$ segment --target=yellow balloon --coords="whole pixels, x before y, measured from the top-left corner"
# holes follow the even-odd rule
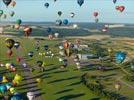
[[[14,79],[16,82],[20,82],[22,79],[22,77],[20,75],[16,74],[14,78]]]
[[[41,83],[42,81],[42,79],[41,78],[37,78],[36,81],[36,82]]]
[[[9,89],[10,93],[13,94],[16,92],[16,89],[12,87],[12,88]]]
[[[6,69],[10,69],[11,64],[9,63],[8,63],[4,66],[6,66]]]
[[[8,81],[6,77],[7,76],[3,76],[2,84],[3,83],[7,83]]]

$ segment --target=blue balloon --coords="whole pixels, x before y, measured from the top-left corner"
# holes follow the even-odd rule
[[[53,30],[49,27],[47,29],[48,34],[49,33]]]
[[[5,86],[4,84],[0,86],[0,89],[1,93],[5,93],[7,90],[6,84]]]
[[[1,77],[0,75],[0,81],[4,80],[3,79],[2,75]]]
[[[63,24],[67,25],[69,21],[66,19],[64,19],[63,22]]]
[[[121,63],[125,60],[126,56],[126,53],[124,52],[119,51],[119,53],[118,51],[115,55],[115,58],[117,63]]]
[[[113,0],[114,5],[117,1],[118,0]]]
[[[20,94],[16,94],[12,96],[11,99],[12,100],[23,100]]]
[[[45,3],[44,7],[45,6],[47,9],[49,7],[49,3]]]
[[[56,25],[60,25],[59,26],[62,24],[62,20],[56,20]]]
[[[84,0],[77,0],[77,4],[78,2],[79,6],[83,6],[82,5],[84,2]]]

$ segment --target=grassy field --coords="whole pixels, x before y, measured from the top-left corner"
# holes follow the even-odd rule
[[[40,40],[40,45],[41,49],[38,51],[35,50],[35,42],[37,41],[31,38],[17,37],[12,37],[15,41],[19,41],[21,44],[21,48],[19,51],[14,48],[12,49],[13,51],[13,56],[9,59],[6,55],[6,51],[8,50],[5,45],[5,37],[1,37],[0,40],[0,62],[6,64],[4,63],[13,62],[16,66],[18,71],[14,72],[10,72],[4,67],[0,67],[0,76],[5,75],[12,78],[17,73],[18,73],[24,77],[25,73],[18,69],[22,69],[24,68],[20,67],[20,63],[16,62],[16,57],[18,56],[22,56],[31,68],[32,67],[37,66],[36,63],[39,60],[45,61],[46,65],[45,66],[45,71],[41,72],[37,69],[36,69],[31,73],[29,73],[30,77],[31,75],[34,81],[38,78],[40,78],[44,80],[40,83],[36,83],[36,84],[41,92],[40,96],[42,99],[40,100],[89,100],[93,98],[99,98],[98,96],[92,93],[81,81],[81,77],[84,73],[89,72],[90,74],[103,75],[105,76],[112,75],[111,79],[110,79],[105,83],[107,87],[114,91],[115,91],[114,87],[114,83],[117,78],[125,74],[120,70],[119,69],[105,72],[94,70],[90,70],[90,68],[89,67],[85,67],[81,70],[77,70],[74,63],[69,63],[69,65],[67,68],[63,69],[60,68],[60,64],[57,57],[55,56],[52,58],[48,58],[40,56],[39,57],[39,52],[44,52],[44,50],[43,45],[48,44],[51,50],[54,54],[58,56],[57,54],[59,49],[55,47],[61,42],[58,40]],[[129,97],[133,98],[134,93],[133,89],[123,84],[123,88],[118,92]],[[22,82],[17,88],[18,91],[25,94],[31,87],[27,87],[27,85],[23,85],[29,80],[23,80]],[[101,42],[103,43],[106,48],[106,46],[108,47],[114,45],[116,49],[122,49],[125,47],[122,47],[123,42],[122,42],[110,45],[111,44],[104,44],[105,42],[109,40],[105,40]],[[31,58],[27,56],[28,51],[33,51],[35,55]],[[101,98],[97,100],[108,100],[105,98],[100,97]],[[132,52],[134,48],[130,46],[130,52]],[[133,86],[133,83],[127,82],[128,84],[132,84]],[[117,46],[120,45],[120,48]],[[129,47],[129,45],[126,46]],[[90,61],[89,61],[89,62],[93,63]],[[111,40],[113,43],[112,39]]]
[[[97,96],[93,94],[81,83],[81,82],[80,78],[83,73],[85,73],[85,71],[77,71],[73,64],[69,65],[68,68],[64,69],[59,69],[60,67],[60,65],[57,58],[56,57],[52,58],[48,58],[40,57],[38,54],[38,53],[44,51],[42,50],[41,50],[38,52],[34,50],[34,45],[35,41],[30,39],[24,38],[13,38],[16,40],[21,42],[22,50],[20,51],[19,52],[20,55],[24,55],[23,56],[29,65],[34,66],[36,65],[36,61],[41,59],[41,60],[45,61],[47,66],[45,67],[46,69],[46,71],[42,73],[39,72],[37,68],[33,73],[34,78],[36,81],[36,78],[42,78],[43,80],[44,81],[40,84],[37,84],[39,88],[40,88],[42,92],[42,96],[41,97],[47,100],[71,100],[69,99],[78,100],[89,99]],[[12,62],[15,64],[18,70],[15,72],[8,72],[2,73],[2,72],[7,69],[5,67],[1,67],[0,70],[1,74],[0,75],[5,75],[8,77],[14,78],[12,77],[17,73],[18,73],[23,76],[24,76],[24,72],[20,71],[19,72],[20,64],[16,62],[16,57],[18,54],[14,47],[13,50],[13,56],[10,58],[7,57],[6,54],[7,49],[5,45],[5,38],[1,38],[0,41],[0,62],[6,64],[4,63]],[[60,41],[51,41],[45,40],[47,41],[41,41],[41,46],[45,45],[43,44],[48,44],[52,50],[53,52],[57,50],[55,48],[54,50],[54,45]],[[21,81],[23,82],[16,88],[22,93],[23,93],[27,92],[29,88],[28,88],[22,85],[26,82],[25,81]],[[27,54],[30,51],[34,51],[34,56],[31,58],[28,57]]]

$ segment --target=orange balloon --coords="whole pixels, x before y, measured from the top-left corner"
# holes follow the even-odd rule
[[[68,42],[64,42],[64,47],[66,50],[69,46],[69,43]]]

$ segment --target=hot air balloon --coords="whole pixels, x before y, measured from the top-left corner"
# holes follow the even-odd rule
[[[34,100],[35,96],[35,93],[33,92],[27,92],[27,96],[28,100]]]
[[[13,87],[12,86],[9,90],[11,94],[12,94],[16,93],[16,89]]]
[[[70,15],[72,19],[75,15],[75,13],[71,12]]]
[[[67,25],[69,21],[66,19],[64,19],[63,22],[63,24]]]
[[[15,82],[18,84],[22,81],[23,77],[22,79],[22,76],[21,76],[17,74],[16,74],[13,80]]]
[[[36,81],[36,82],[41,83],[42,81],[42,79],[41,78],[37,78]]]
[[[113,0],[114,5],[117,1],[118,0]]]
[[[125,6],[116,6],[116,10],[122,12],[125,10]]]
[[[33,57],[34,52],[30,51],[28,54],[28,56]]]
[[[84,2],[84,0],[77,0],[77,4],[78,2],[79,6],[83,6],[82,5]]]
[[[15,13],[16,12],[12,11],[9,13],[11,17],[13,17]]]
[[[78,28],[78,25],[77,24],[73,24],[73,28]]]
[[[125,10],[125,6],[120,6],[119,9],[120,12],[123,12]]]
[[[44,45],[44,49],[47,50],[48,50],[49,46],[48,45]]]
[[[48,37],[51,41],[53,39],[53,35],[49,34]]]
[[[16,4],[16,2],[14,1],[13,2],[12,0],[11,5],[13,8]]]
[[[49,27],[47,29],[48,34],[49,33],[53,30]]]
[[[61,16],[62,14],[62,12],[60,11],[58,11],[58,15]]]
[[[5,40],[5,44],[7,48],[12,49],[12,48],[14,45],[15,41],[12,39],[8,38]]]
[[[116,63],[121,63],[125,60],[126,56],[126,53],[121,51],[118,51],[118,53],[117,51],[115,55]]]
[[[13,53],[12,50],[9,49],[7,52],[7,56],[10,57],[11,57]]]
[[[21,95],[20,94],[16,94],[12,96],[10,100],[23,100]]]
[[[62,20],[56,20],[56,25],[60,25],[59,26],[62,24]]]
[[[4,84],[6,85],[7,90],[8,90],[13,86],[11,85],[13,84],[9,83]]]
[[[20,62],[21,60],[20,56],[19,58],[18,56],[16,59],[17,62]]]
[[[63,45],[66,50],[69,46],[69,43],[68,42],[64,42]]]
[[[59,35],[59,33],[56,33],[54,35],[57,39]]]
[[[40,67],[42,67],[43,62],[41,61],[37,61],[37,65]]]
[[[31,33],[32,32],[32,28],[30,27],[25,27],[24,30],[24,35],[28,37]]]
[[[3,10],[0,10],[0,18],[3,14]]]
[[[20,25],[19,24],[15,24],[14,27],[15,29],[19,29],[20,27]]]
[[[16,19],[16,24],[20,25],[22,22],[21,18],[20,20],[19,18],[17,21]]]
[[[15,48],[18,49],[20,45],[20,42],[15,42],[14,45]]]
[[[45,3],[44,5],[47,9],[49,7],[49,3]]]
[[[0,84],[0,92],[4,94],[7,90],[7,89],[6,85],[2,84],[1,86]]]
[[[3,0],[4,3],[7,7],[11,2],[12,0]]]
[[[97,12],[95,12],[93,13],[94,17],[96,17],[100,14]]]

